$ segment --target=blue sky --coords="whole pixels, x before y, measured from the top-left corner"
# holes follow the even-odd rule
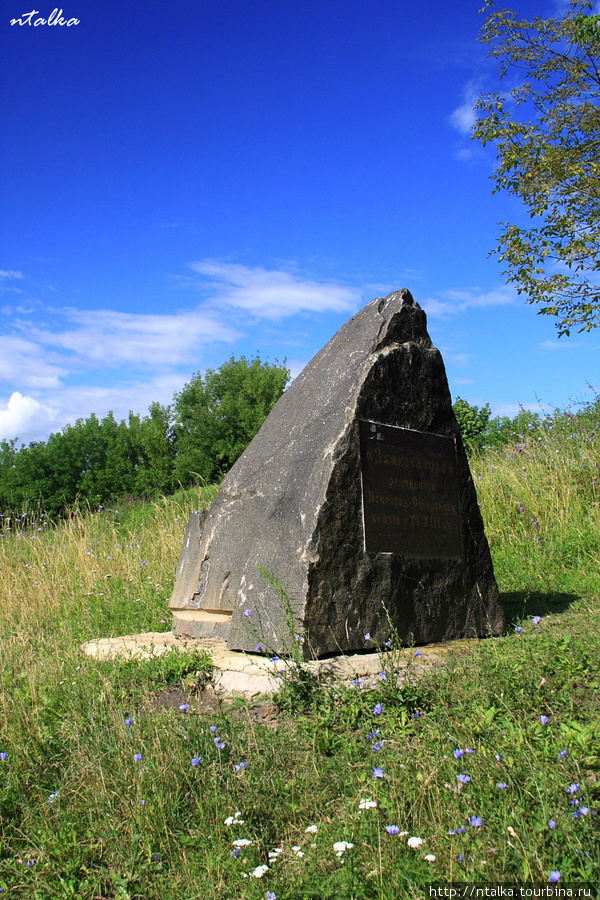
[[[492,193],[493,152],[469,140],[473,105],[480,91],[497,87],[494,65],[479,42],[481,0],[318,0],[173,0],[169,2],[64,0],[63,19],[79,18],[72,26],[9,24],[40,6],[34,19],[51,16],[53,3],[4,0],[2,18],[0,185],[2,216],[0,239],[0,439],[41,440],[81,416],[146,412],[151,401],[169,402],[195,372],[218,367],[232,355],[284,360],[296,374],[355,311],[375,297],[406,286],[428,313],[429,331],[444,357],[452,394],[506,415],[537,404],[564,406],[598,390],[599,332],[557,339],[553,320],[539,315],[503,283],[501,264],[489,256],[503,221],[523,219],[516,200]],[[557,2],[509,3],[526,17],[556,14]]]

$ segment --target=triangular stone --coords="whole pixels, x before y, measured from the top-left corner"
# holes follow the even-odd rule
[[[442,358],[428,337],[425,314],[406,289],[372,301],[345,324],[307,366],[278,401],[256,437],[228,473],[210,510],[192,515],[187,531],[171,602],[176,634],[225,638],[230,648],[289,654],[296,644],[307,657],[372,648],[391,638],[393,629],[403,642],[426,643],[499,633],[505,625],[492,563],[468,463],[453,410]]]

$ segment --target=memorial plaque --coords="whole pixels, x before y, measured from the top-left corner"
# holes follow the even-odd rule
[[[463,554],[462,547],[455,438],[360,420],[360,437],[365,551],[369,553],[392,553],[417,559],[460,559]]]

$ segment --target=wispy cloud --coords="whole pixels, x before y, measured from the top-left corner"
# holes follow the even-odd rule
[[[518,304],[519,300],[515,291],[507,286],[502,287],[489,291],[484,291],[478,288],[460,289],[451,289],[440,293],[439,297],[427,298],[419,302],[430,317],[444,319],[467,312],[469,309],[494,307]]]
[[[354,312],[360,305],[362,295],[360,290],[342,285],[334,281],[316,281],[292,272],[276,269],[270,270],[260,267],[252,267],[208,259],[188,264],[192,270],[206,280],[199,282],[198,286],[211,292],[211,306],[227,307],[245,312],[262,319],[277,321],[285,317],[300,313],[319,312]]]
[[[181,276],[180,286],[193,289],[191,308],[182,303],[182,291],[176,293],[181,309],[172,310],[173,291],[165,300],[166,313],[126,313],[108,308],[92,309],[43,305],[34,295],[18,306],[4,306],[1,328],[0,384],[4,386],[4,400],[0,393],[0,439],[19,436],[22,441],[41,440],[67,423],[95,412],[99,417],[111,410],[121,419],[131,410],[143,413],[154,400],[168,404],[193,371],[207,367],[206,359],[214,359],[214,346],[239,348],[257,329],[300,314],[333,313],[351,314],[362,305],[362,291],[337,282],[305,276],[296,269],[251,267],[215,260],[202,260],[189,265],[193,275]],[[21,272],[0,272],[4,280],[26,279]],[[279,340],[293,345],[287,323]],[[292,367],[296,375],[304,363],[295,360]]]
[[[475,106],[481,92],[480,87],[473,82],[470,82],[465,86],[463,103],[454,110],[449,117],[449,123],[454,128],[463,136],[469,136],[471,133],[477,118],[475,110]]]

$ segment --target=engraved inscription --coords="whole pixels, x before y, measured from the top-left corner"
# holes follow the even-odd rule
[[[462,545],[455,444],[453,438],[370,422],[359,421],[365,550],[370,553],[394,553],[415,558],[462,558]]]

